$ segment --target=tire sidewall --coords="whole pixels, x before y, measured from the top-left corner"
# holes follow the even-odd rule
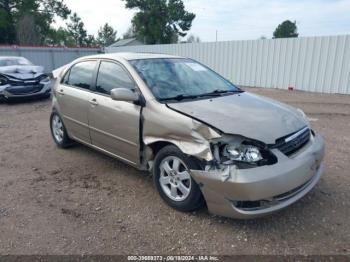
[[[189,170],[194,169],[198,169],[198,165],[191,159],[186,155],[180,151],[177,147],[173,146],[167,146],[160,150],[155,159],[153,170],[153,177],[154,183],[162,199],[170,206],[180,211],[187,212],[193,211],[198,209],[203,206],[204,202],[201,191],[198,185],[195,181],[191,175],[191,187],[190,192],[186,199],[182,201],[175,201],[168,197],[162,188],[159,181],[160,175],[160,165],[164,158],[171,156],[174,156],[182,160],[188,169]]]
[[[67,133],[65,126],[61,117],[58,113],[54,111],[54,112],[51,113],[50,120],[50,129],[52,137],[54,141],[59,147],[64,148],[68,147],[70,144],[70,140]],[[53,132],[52,121],[54,116],[58,116],[62,123],[63,127],[63,138],[61,142],[57,141],[55,137]]]

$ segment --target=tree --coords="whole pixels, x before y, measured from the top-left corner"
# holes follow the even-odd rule
[[[94,47],[98,46],[98,41],[96,40],[94,35],[88,35],[85,40],[85,45],[88,47]]]
[[[17,40],[18,44],[23,45],[39,45],[41,41],[41,37],[40,36],[39,31],[35,22],[35,18],[33,15],[29,14],[25,14],[18,21],[16,30],[17,32]]]
[[[55,46],[74,46],[75,44],[75,40],[67,29],[61,27],[57,29],[53,28],[51,28],[45,40],[45,44],[47,44]]]
[[[196,15],[187,11],[186,11],[182,0],[124,0],[126,3],[126,8],[133,9],[137,9],[138,11],[135,15],[132,20],[136,35],[139,40],[147,44],[161,44],[177,42],[179,36],[183,37],[186,36],[186,32],[191,29],[192,23]]]
[[[135,30],[133,26],[130,26],[127,30],[123,35],[123,39],[126,39],[135,38],[136,36]]]
[[[50,30],[50,25],[54,22],[56,17],[60,17],[66,19],[70,13],[69,8],[64,4],[63,0],[0,0],[0,34],[1,32],[0,42],[5,43],[17,43],[16,34],[16,30],[23,30],[24,27],[30,30],[35,30],[37,35],[33,41],[36,42],[38,37],[40,42],[44,42],[46,36]],[[34,22],[35,27],[26,25],[26,21],[32,25]],[[28,37],[26,37],[26,44],[36,44],[31,42],[27,43]]]
[[[99,29],[97,39],[97,43],[101,46],[108,46],[116,42],[116,39],[117,31],[114,30],[107,22],[104,26]]]
[[[16,39],[16,32],[15,28],[12,14],[9,12],[7,12],[1,5],[0,10],[0,43],[3,44],[11,44],[15,43]]]
[[[199,37],[192,34],[190,35],[189,35],[186,41],[188,43],[200,43],[201,41],[201,39]]]
[[[273,38],[285,38],[298,37],[298,35],[296,21],[292,22],[289,20],[287,20],[280,24],[279,24],[273,34]]]
[[[70,16],[70,22],[67,23],[67,25],[68,31],[73,38],[75,42],[75,45],[79,46],[83,46],[85,43],[87,36],[87,32],[84,27],[84,24],[81,19],[77,14],[78,13],[72,13],[74,14]]]

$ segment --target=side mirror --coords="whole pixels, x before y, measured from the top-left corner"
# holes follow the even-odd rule
[[[135,102],[139,101],[139,95],[131,90],[126,88],[116,88],[111,90],[111,97],[113,100],[120,101],[131,102]]]

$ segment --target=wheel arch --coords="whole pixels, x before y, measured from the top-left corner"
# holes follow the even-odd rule
[[[167,146],[174,146],[177,148],[184,154],[191,159],[197,163],[200,168],[203,168],[204,166],[204,160],[188,154],[183,151],[177,144],[170,141],[163,140],[159,140],[146,145],[146,150],[147,160],[152,163],[159,152],[161,150]]]

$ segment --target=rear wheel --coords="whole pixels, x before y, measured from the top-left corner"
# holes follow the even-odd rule
[[[66,129],[60,116],[55,112],[54,111],[51,115],[50,120],[50,127],[52,136],[55,142],[58,146],[62,148],[66,148],[70,146],[72,143],[71,139],[68,136]]]
[[[198,185],[192,178],[190,174],[190,169],[196,169],[197,167],[196,163],[191,159],[180,151],[176,146],[166,146],[157,154],[154,165],[153,174],[154,182],[159,193],[163,200],[170,206],[180,211],[187,212],[193,211],[201,208],[204,204],[204,200]]]

